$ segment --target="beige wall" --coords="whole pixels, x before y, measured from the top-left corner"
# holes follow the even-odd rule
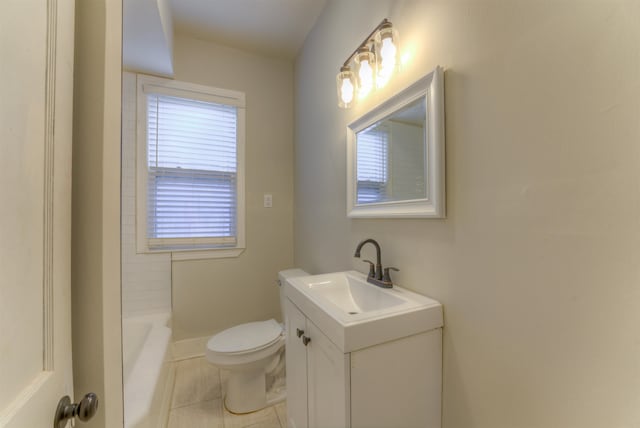
[[[76,401],[89,392],[98,393],[100,404],[96,416],[84,426],[97,428],[122,426],[122,369],[120,303],[120,97],[121,67],[121,28],[122,14],[121,3],[102,0],[85,1],[79,0],[76,4],[75,33],[74,88],[72,202],[72,328],[74,387]]]
[[[640,427],[640,98],[640,3],[636,1],[355,1],[330,1],[306,42],[295,67],[295,262],[312,273],[353,268],[365,271],[365,265],[351,256],[358,240],[371,236],[382,244],[383,263],[401,268],[396,282],[440,300],[445,308],[443,411],[444,428],[581,427]],[[412,59],[378,99],[400,89],[440,64],[445,68],[447,171],[447,218],[443,220],[348,220],[345,214],[345,126],[374,104],[375,99],[346,112],[337,108],[334,79],[341,63],[379,21],[387,16],[399,28],[404,50],[410,50]],[[389,365],[402,364],[402,354]],[[374,257],[368,248],[363,256]]]
[[[172,266],[173,332],[175,340],[206,336],[240,323],[280,317],[278,290],[275,281],[279,270],[293,266],[293,136],[293,66],[291,62],[263,57],[180,35],[174,40],[174,72],[177,80],[246,92],[246,251],[236,258],[183,261],[173,261]],[[273,208],[263,208],[263,193],[273,194]]]

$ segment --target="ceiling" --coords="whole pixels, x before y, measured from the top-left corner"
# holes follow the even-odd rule
[[[327,0],[169,0],[173,17],[174,31],[239,49],[246,50],[284,59],[291,59],[295,57],[325,4]]]

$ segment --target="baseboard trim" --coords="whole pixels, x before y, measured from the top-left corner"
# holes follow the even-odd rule
[[[178,361],[193,358],[205,356],[205,348],[210,336],[204,336],[206,337],[191,338],[177,341],[172,344],[172,353],[174,361]]]

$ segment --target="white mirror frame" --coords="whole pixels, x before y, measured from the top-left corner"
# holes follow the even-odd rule
[[[347,216],[353,218],[445,218],[445,146],[444,123],[444,95],[443,70],[439,65],[430,73],[348,125],[347,130]],[[356,136],[358,132],[387,117],[421,97],[425,97],[426,104],[425,167],[426,198],[421,199],[361,204],[356,204]]]

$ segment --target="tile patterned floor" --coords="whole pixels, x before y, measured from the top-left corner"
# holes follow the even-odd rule
[[[225,374],[210,364],[203,358],[195,358],[176,362],[176,376],[171,408],[167,428],[286,428],[286,401],[247,415],[233,415],[225,409],[222,402],[225,378]]]

